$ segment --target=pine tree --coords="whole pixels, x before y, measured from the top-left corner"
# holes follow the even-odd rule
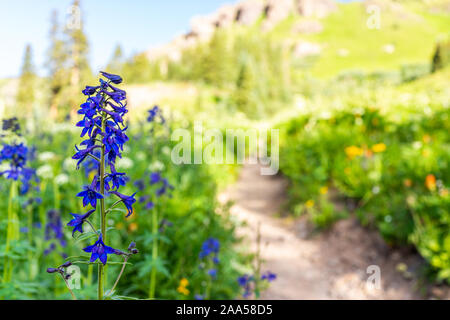
[[[26,45],[24,57],[19,84],[18,92],[16,98],[19,108],[23,110],[25,114],[29,114],[32,110],[32,105],[34,101],[35,97],[35,86],[36,76],[33,64],[32,57],[32,49],[30,44]]]
[[[227,42],[228,42],[227,33],[223,30],[216,30],[209,43],[208,50],[203,62],[204,80],[208,83],[221,87],[230,81],[234,76],[230,73],[233,69]]]
[[[243,55],[240,60],[239,69],[239,73],[236,82],[236,87],[233,96],[233,100],[235,104],[240,111],[245,113],[249,116],[254,118],[258,117],[258,100],[256,94],[256,79],[251,58],[247,55]]]
[[[63,103],[64,89],[67,89],[69,84],[68,79],[68,72],[67,68],[68,58],[68,51],[66,47],[66,44],[61,37],[60,28],[58,21],[58,14],[56,10],[52,12],[51,21],[51,27],[49,35],[50,41],[50,46],[47,52],[46,68],[48,69],[48,79],[50,86],[49,104],[50,106],[50,116],[55,119],[58,115],[58,107]]]
[[[74,0],[73,3],[69,22],[66,27],[66,33],[68,37],[68,44],[70,52],[69,60],[70,62],[70,80],[69,106],[71,113],[74,113],[77,107],[78,95],[82,88],[82,84],[92,82],[93,76],[89,65],[88,58],[89,47],[86,35],[83,30],[83,25],[81,9],[79,0]]]
[[[151,80],[152,66],[150,62],[144,53],[142,53],[134,56],[128,61],[124,64],[123,69],[123,76],[128,79],[128,83],[142,83],[147,82]]]
[[[118,43],[114,51],[113,55],[110,61],[106,67],[106,71],[112,73],[117,74],[121,74],[124,62],[123,60],[124,58],[122,47]]]

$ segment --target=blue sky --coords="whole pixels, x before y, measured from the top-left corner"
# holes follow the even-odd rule
[[[91,66],[96,70],[102,67],[109,59],[116,44],[121,44],[127,56],[145,50],[151,46],[167,42],[176,35],[188,30],[190,17],[197,14],[206,14],[212,12],[222,4],[237,2],[234,0],[81,0],[85,29],[90,45],[90,56]],[[45,53],[49,45],[48,36],[50,25],[50,17],[53,9],[58,9],[60,22],[64,22],[71,4],[73,0],[1,0],[0,5],[0,37],[2,44],[0,52],[0,78],[18,76],[22,62],[24,49],[27,43],[32,44],[34,62],[40,74],[45,74],[43,67],[45,60]]]

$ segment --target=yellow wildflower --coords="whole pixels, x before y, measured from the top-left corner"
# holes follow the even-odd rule
[[[314,201],[312,200],[307,200],[305,204],[307,208],[312,208],[314,205]]]
[[[190,292],[189,290],[184,287],[180,286],[177,289],[178,292],[184,295],[188,295]]]
[[[380,153],[385,151],[386,149],[386,145],[383,143],[378,143],[380,144],[376,144],[372,146],[372,151],[376,153]]]
[[[134,222],[132,223],[130,223],[128,227],[129,231],[132,232],[137,231],[138,227],[138,224]]]
[[[425,148],[422,152],[422,156],[425,157],[429,157],[431,153],[430,150],[426,149]]]
[[[320,188],[320,194],[324,195],[328,193],[328,187],[326,186],[324,186]]]
[[[347,154],[348,158],[352,159],[357,156],[361,156],[363,153],[363,149],[356,146],[351,146],[346,148],[345,149],[345,153]]]
[[[180,281],[180,286],[186,287],[190,284],[189,283],[188,279],[184,278],[183,277]]]
[[[184,295],[188,295],[190,291],[186,288],[189,284],[189,282],[186,278],[182,278],[180,281],[179,286],[177,289],[178,292]]]

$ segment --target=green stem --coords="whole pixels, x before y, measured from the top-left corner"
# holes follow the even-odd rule
[[[98,234],[98,232],[90,221],[86,219],[85,222],[87,222],[90,227],[94,233]]]
[[[126,256],[124,259],[124,261],[120,272],[113,286],[109,292],[110,297],[111,296],[119,281],[122,275],[127,264],[127,262],[129,258],[129,256]]]
[[[103,143],[101,148],[100,169],[100,192],[104,197],[105,191],[105,180],[104,176],[105,174],[105,146]],[[106,223],[105,202],[103,197],[100,201],[100,209],[101,233],[103,237],[103,241],[106,245],[107,238],[106,231]],[[98,268],[98,299],[101,300],[103,299],[104,291],[105,270],[103,265],[99,263]],[[102,116],[102,132],[105,132],[106,121],[105,120],[105,114],[103,111]]]
[[[28,220],[27,224],[28,230],[27,229],[28,240],[30,247],[33,246],[33,212],[29,209],[27,213],[28,215]],[[31,249],[29,249],[28,252],[29,272],[29,277],[30,281],[33,280],[34,276],[33,267],[33,253]]]
[[[261,225],[260,221],[257,225],[257,240],[256,238],[257,246],[257,250],[255,258],[256,262],[255,283],[255,295],[256,299],[259,299],[261,291],[260,288],[261,266],[261,262],[262,264],[260,253],[261,255],[261,247],[260,249],[261,243],[261,232],[260,227],[261,229]]]
[[[67,281],[63,275],[61,275],[71,295],[73,300],[77,300],[77,299],[70,287]]]
[[[207,285],[205,289],[205,300],[209,300],[210,299],[211,291],[212,282],[212,278],[208,273],[207,275],[208,279],[207,281]],[[211,261],[208,261],[207,264],[206,270],[210,270],[211,266]]]
[[[152,211],[152,232],[153,236],[152,247],[152,261],[153,265],[152,266],[150,280],[149,295],[149,299],[154,299],[155,297],[156,279],[156,261],[158,257],[158,218],[157,210],[156,206],[155,206]]]
[[[15,206],[14,202],[16,194],[17,185],[16,181],[12,181],[10,189],[10,193],[8,203],[8,213],[7,232],[5,252],[5,257],[3,277],[3,283],[11,282],[12,272],[12,262],[8,255],[11,245],[11,241],[16,240],[17,235],[16,229],[16,225],[18,221],[17,213],[15,211]]]

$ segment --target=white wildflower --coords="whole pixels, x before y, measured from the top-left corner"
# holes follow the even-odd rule
[[[165,167],[165,165],[161,162],[157,160],[157,161],[154,162],[150,164],[148,168],[149,168],[149,170],[153,172],[154,171],[163,171]]]
[[[134,163],[130,158],[124,157],[122,158],[117,160],[117,168],[122,169],[129,169],[133,167]]]
[[[40,178],[45,179],[49,179],[53,178],[53,170],[52,166],[48,165],[44,165],[40,167],[35,171]]]
[[[75,171],[76,169],[77,160],[75,160],[71,158],[66,158],[63,162],[63,166],[64,170],[69,171]]]
[[[43,152],[38,155],[38,157],[39,161],[46,162],[47,162],[54,159],[55,157],[55,153],[48,151],[47,152]]]
[[[69,181],[69,176],[65,174],[60,174],[55,177],[55,183],[58,185],[63,185],[68,183]]]

